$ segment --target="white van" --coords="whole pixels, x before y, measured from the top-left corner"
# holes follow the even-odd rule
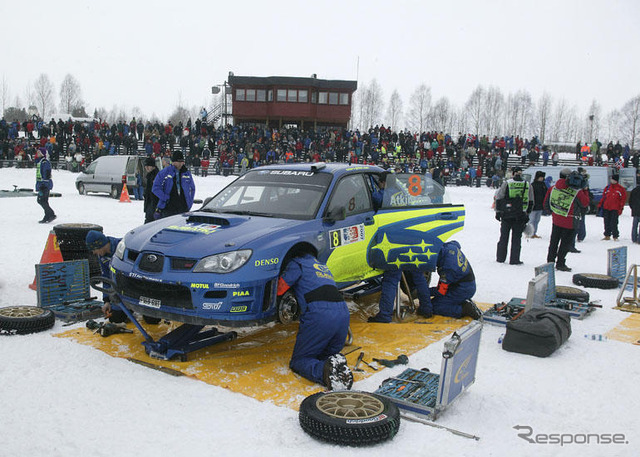
[[[147,156],[127,155],[110,155],[108,156],[102,156],[93,161],[89,165],[84,171],[80,173],[76,180],[76,188],[81,195],[85,195],[90,192],[104,192],[109,194],[113,198],[119,198],[122,191],[123,182],[126,180],[128,193],[133,196],[133,189],[137,187],[136,180],[136,172],[141,174],[143,181],[143,185],[145,185],[146,173],[144,169],[144,162]],[[156,159],[156,165],[160,170],[162,167],[162,163],[160,159]]]
[[[610,178],[612,171],[612,167],[587,166],[583,167],[588,174],[589,188],[593,195],[594,203],[597,204],[602,197],[604,188],[610,183]],[[572,171],[577,170],[577,166],[570,167],[564,166],[534,166],[523,170],[523,177],[526,181],[531,182],[537,171],[544,171],[547,177],[552,177],[551,186],[559,179],[560,171],[565,168],[571,169]],[[636,186],[636,169],[633,167],[619,169],[620,180],[619,183],[626,189],[628,193]]]

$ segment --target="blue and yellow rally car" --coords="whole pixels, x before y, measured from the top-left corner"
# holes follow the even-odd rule
[[[260,324],[276,320],[289,321],[294,314],[290,296],[277,297],[277,280],[294,252],[301,249],[310,251],[329,267],[339,287],[379,277],[385,269],[412,269],[434,271],[440,246],[455,233],[463,228],[465,216],[464,206],[448,203],[444,189],[428,177],[418,174],[388,174],[380,167],[342,164],[302,164],[265,166],[250,170],[221,191],[198,210],[159,220],[128,232],[118,246],[111,264],[111,273],[117,291],[125,306],[144,315],[198,325],[244,326]]]

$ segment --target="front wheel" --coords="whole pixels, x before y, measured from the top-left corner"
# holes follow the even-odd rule
[[[288,324],[298,319],[300,315],[300,308],[294,293],[290,288],[282,296],[277,298],[277,318],[280,323]]]
[[[79,183],[78,186],[78,191],[80,195],[86,195],[86,191],[85,187],[83,183]]]

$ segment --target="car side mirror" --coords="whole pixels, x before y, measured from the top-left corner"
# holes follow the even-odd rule
[[[328,214],[324,217],[324,221],[327,222],[334,223],[332,222],[340,221],[346,219],[346,208],[342,206],[340,206],[335,208],[328,212]]]

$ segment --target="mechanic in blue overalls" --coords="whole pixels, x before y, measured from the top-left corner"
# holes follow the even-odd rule
[[[397,269],[395,270],[386,270],[383,275],[378,315],[368,317],[368,322],[383,323],[390,323],[392,319],[393,311],[398,288],[402,275],[402,270]],[[397,206],[403,206],[407,204],[402,202],[402,198],[405,197],[401,190],[396,188],[391,184],[387,190],[387,179],[388,173],[379,174],[378,189],[371,194],[376,211],[382,207]],[[429,293],[429,285],[422,271],[417,271],[407,270],[406,272],[411,275],[417,290],[420,305],[417,311],[418,314],[426,318],[431,318],[433,313]]]
[[[320,262],[312,255],[306,252],[301,252],[287,264],[278,284],[278,296],[282,296],[291,287],[301,310],[298,333],[289,366],[293,371],[310,380],[323,385],[333,390],[350,389],[353,383],[353,376],[347,364],[346,358],[340,352],[344,346],[348,333],[350,316],[348,308],[341,294],[337,288],[332,274],[326,265]]]
[[[437,271],[439,275],[439,281],[437,286],[431,288],[431,302],[434,314],[458,318],[467,316],[476,320],[481,318],[482,313],[471,300],[476,290],[475,276],[468,260],[461,250],[460,244],[456,241],[445,242],[439,252],[437,262]]]
[[[112,257],[116,250],[117,246],[121,239],[120,238],[108,237],[101,232],[95,230],[91,230],[87,233],[85,241],[88,249],[92,254],[97,256],[101,268],[102,276],[107,278],[111,278],[110,268],[110,264]],[[109,295],[103,292],[103,300],[104,304],[102,310],[105,315],[111,322],[118,323],[127,321],[126,314],[115,304],[111,304]],[[108,289],[111,287],[107,284],[103,284],[104,289]]]

